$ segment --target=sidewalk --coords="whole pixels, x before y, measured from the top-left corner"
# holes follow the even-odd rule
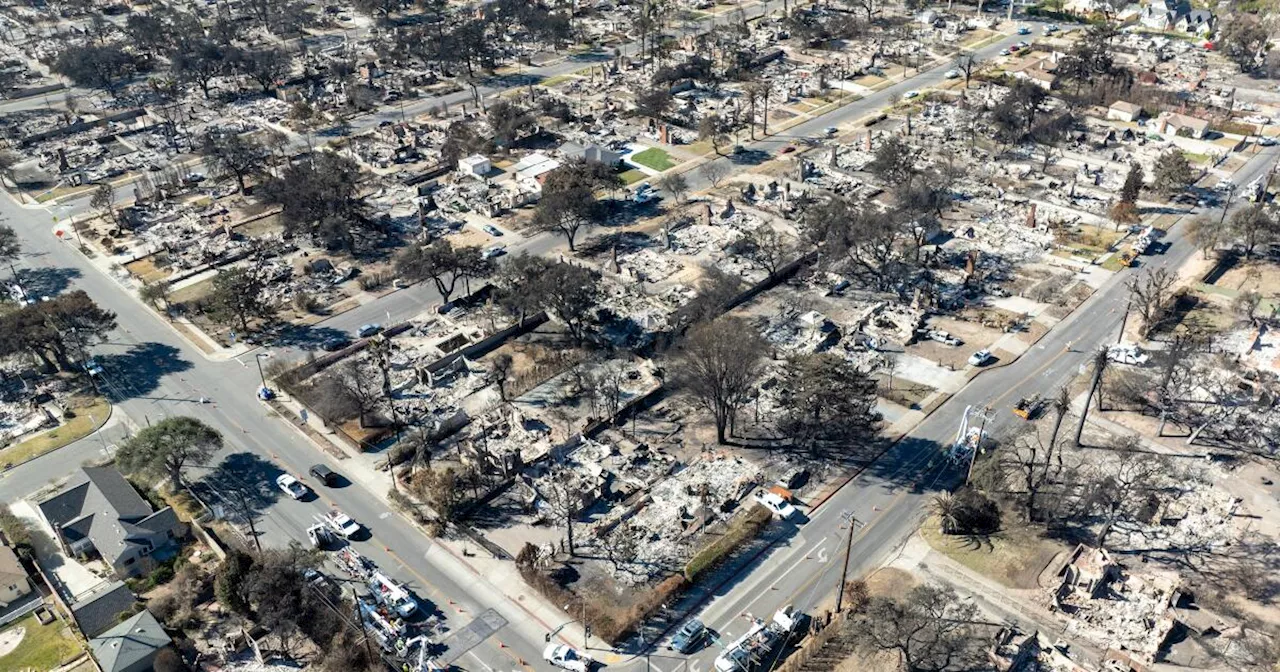
[[[455,538],[439,537],[433,539],[432,551],[426,558],[436,569],[450,575],[461,585],[478,580],[488,583],[513,605],[526,613],[539,631],[550,632],[573,618],[526,585],[514,562],[494,558],[465,536]],[[425,535],[425,531],[388,497],[392,487],[390,474],[374,466],[383,458],[354,453],[339,441],[329,438],[334,432],[324,427],[314,415],[309,413],[305,422],[301,417],[302,406],[283,393],[274,401],[289,414],[284,418],[307,441],[323,452],[343,460],[342,469],[345,477],[363,486],[394,512]],[[602,651],[612,651],[612,647],[599,638],[591,638],[589,648],[594,658],[607,664],[616,663],[624,659],[613,653],[597,654]],[[561,629],[557,637],[570,646],[580,647],[583,641],[582,625],[572,622]],[[444,553],[436,554],[434,549],[440,549]],[[530,641],[541,640],[534,636]]]

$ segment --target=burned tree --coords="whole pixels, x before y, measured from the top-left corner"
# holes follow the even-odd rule
[[[1176,273],[1167,268],[1162,267],[1133,277],[1129,280],[1130,304],[1136,311],[1141,321],[1140,334],[1145,338],[1162,326],[1173,295],[1173,289],[1178,280]]]
[[[733,430],[738,409],[751,398],[765,353],[765,344],[754,328],[738,319],[725,317],[693,328],[683,346],[680,359],[678,376],[682,384],[714,418],[718,443],[724,444]]]

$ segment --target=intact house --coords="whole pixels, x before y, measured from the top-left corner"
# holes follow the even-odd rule
[[[145,609],[92,638],[89,643],[93,655],[103,672],[149,672],[154,669],[154,662],[159,652],[171,644],[171,640],[155,617]]]
[[[32,588],[25,569],[13,549],[6,545],[0,544],[0,612],[7,610],[10,606],[25,601],[32,592]]]
[[[170,506],[156,512],[138,493],[119,471],[109,467],[84,467],[80,478],[38,503],[40,513],[56,533],[57,539],[64,551],[73,556],[94,551],[122,578],[135,576],[151,570],[156,562],[156,555],[166,558],[176,551],[176,538],[184,533],[183,525]]]
[[[70,605],[72,616],[80,630],[87,638],[92,639],[112,629],[121,622],[121,615],[136,613],[138,599],[122,581],[109,583]]]
[[[1136,104],[1124,101],[1116,101],[1107,109],[1107,119],[1112,120],[1126,122],[1134,122],[1139,120],[1142,116],[1142,107]]]
[[[615,167],[621,162],[622,158],[621,154],[594,143],[584,146],[574,142],[566,142],[558,148],[562,155],[568,160],[575,160],[580,159],[589,163],[599,163],[609,167]]]
[[[1196,139],[1202,139],[1209,131],[1209,121],[1183,114],[1164,112],[1156,120],[1156,133],[1169,133],[1188,136]]]
[[[1212,33],[1216,22],[1212,12],[1207,10],[1193,9],[1189,0],[1155,0],[1143,6],[1139,19],[1143,25],[1154,30],[1169,31],[1177,31],[1189,34],[1206,36]]]

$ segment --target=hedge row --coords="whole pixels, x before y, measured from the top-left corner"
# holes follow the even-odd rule
[[[724,534],[698,551],[685,566],[684,577],[690,583],[695,583],[702,575],[716,567],[735,550],[744,543],[758,536],[771,520],[772,514],[764,507],[752,505],[749,510],[733,519]]]

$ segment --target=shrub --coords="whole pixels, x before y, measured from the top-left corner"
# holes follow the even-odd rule
[[[733,518],[724,534],[698,551],[685,566],[684,577],[689,583],[694,583],[704,574],[715,567],[741,545],[759,534],[771,520],[772,514],[762,507],[752,505],[750,510]]]
[[[365,291],[371,291],[379,288],[386,284],[387,278],[387,274],[380,272],[359,275],[358,282],[361,289]]]
[[[11,546],[17,549],[29,552],[32,548],[32,540],[30,528],[26,522],[14,514],[8,505],[0,505],[0,530]]]
[[[321,302],[313,296],[304,292],[300,292],[294,296],[293,302],[293,306],[297,311],[307,313],[315,313],[322,308]]]

